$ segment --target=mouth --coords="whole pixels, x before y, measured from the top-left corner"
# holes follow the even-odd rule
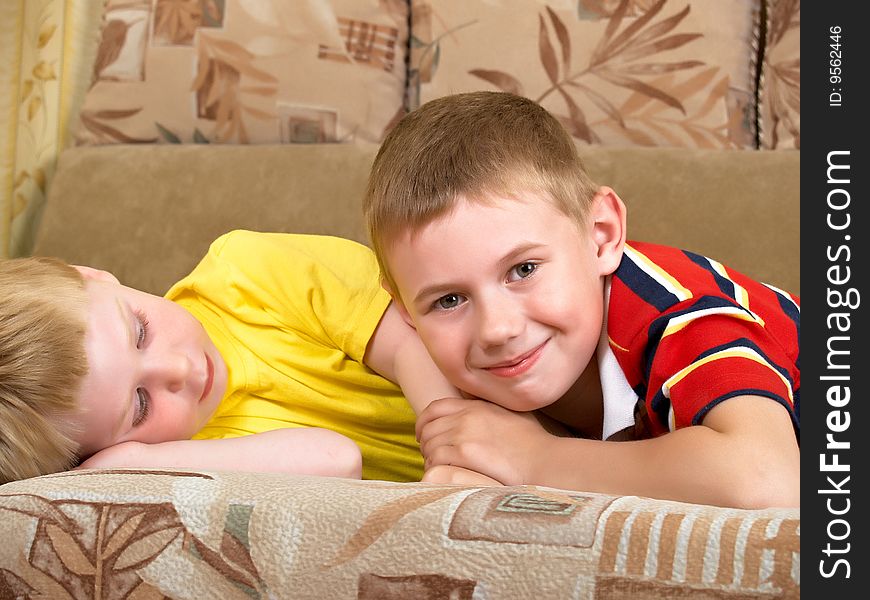
[[[213,386],[214,378],[214,366],[212,361],[206,353],[205,357],[206,361],[206,378],[202,393],[199,399],[200,404],[205,398],[207,398]]]
[[[541,356],[544,348],[549,340],[548,340],[533,349],[515,358],[510,359],[489,367],[483,368],[488,372],[497,376],[506,378],[515,377],[525,373],[534,366]]]

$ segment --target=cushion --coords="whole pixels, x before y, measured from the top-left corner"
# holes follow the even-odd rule
[[[460,3],[449,0],[412,0],[410,107],[452,93],[482,89],[497,89],[519,93],[540,102],[560,118],[579,141],[611,145],[670,146],[705,148],[755,148],[754,112],[755,78],[752,67],[756,62],[759,8],[755,0],[693,0],[648,1],[588,0],[566,2],[468,0]]]
[[[372,0],[315,0],[304,2],[252,2],[244,0],[223,0],[134,2],[109,0],[104,10],[101,41],[94,69],[94,83],[84,100],[77,137],[78,144],[165,142],[279,143],[378,141],[397,115],[403,114],[408,7],[403,3]]]
[[[119,470],[70,472],[0,485],[0,537],[0,589],[4,597],[91,598],[102,592],[112,598],[218,598],[223,599],[288,598],[384,600],[416,598],[497,599],[561,598],[625,600],[659,598],[736,600],[800,597],[800,509],[743,510],[525,486],[484,488],[264,474]]]

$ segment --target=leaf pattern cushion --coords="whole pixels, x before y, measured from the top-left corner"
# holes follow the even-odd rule
[[[529,486],[483,488],[242,473],[123,470],[79,471],[0,485],[0,598],[261,599],[479,599],[575,598],[579,600],[629,600],[642,599],[749,600],[800,599],[800,509],[738,510],[625,496],[621,497]]]
[[[178,142],[259,143],[290,143],[380,141],[391,123],[403,113],[408,5],[403,0],[315,0],[262,2],[249,0],[109,0],[104,10],[101,40],[93,72],[93,83],[85,99],[76,138],[78,144]]]
[[[767,23],[765,56],[762,65],[761,91],[759,100],[760,114],[761,148],[766,149],[800,149],[800,0],[767,0]]]
[[[414,107],[435,97],[479,89],[502,89],[530,97],[558,116],[577,140],[592,144],[689,147],[703,148],[755,148],[754,108],[755,82],[753,71],[758,46],[759,0],[550,0],[470,0],[460,3],[449,0],[413,0],[412,9],[409,106]]]

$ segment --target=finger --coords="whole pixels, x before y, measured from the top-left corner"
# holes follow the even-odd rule
[[[431,422],[440,418],[459,412],[468,401],[460,398],[442,398],[431,402],[421,413],[416,420],[415,431],[416,439],[420,442],[422,430]]]
[[[432,436],[421,443],[420,449],[422,454],[428,463],[431,458],[438,448],[444,447],[455,446],[456,444],[456,438],[452,429],[447,429],[437,435]]]
[[[460,467],[474,471],[478,471],[474,464],[473,453],[469,451],[471,444],[465,444],[459,445],[450,443],[445,440],[441,443],[433,444],[430,447],[423,464],[423,468],[427,470],[439,466],[445,466]]]
[[[418,442],[422,445],[427,441],[450,430],[455,432],[456,440],[463,439],[487,440],[492,437],[493,432],[497,430],[496,426],[500,414],[492,412],[493,408],[499,411],[503,410],[484,401],[464,401],[464,404],[456,404],[458,410],[418,426]]]
[[[421,429],[419,436],[419,443],[422,449],[434,440],[457,428],[461,424],[461,419],[457,416],[450,415],[439,418],[424,425]]]

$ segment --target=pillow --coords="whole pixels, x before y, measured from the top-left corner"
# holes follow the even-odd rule
[[[765,54],[762,65],[760,100],[760,119],[761,147],[767,149],[800,149],[800,0],[765,0],[767,4],[767,21]]]
[[[149,1],[109,0],[104,10],[101,42],[94,67],[93,84],[85,98],[76,139],[79,144],[158,142],[281,143],[380,141],[393,121],[404,113],[405,59],[408,29],[406,3],[399,0],[311,0],[287,2],[261,2],[250,0],[159,0]]]
[[[498,89],[518,93],[536,100],[560,118],[577,140],[596,144],[716,148],[755,148],[754,112],[755,78],[752,67],[756,62],[759,13],[757,0],[693,0],[550,0],[470,0],[460,3],[447,0],[413,0],[412,9],[409,107],[456,92],[484,89]]]

